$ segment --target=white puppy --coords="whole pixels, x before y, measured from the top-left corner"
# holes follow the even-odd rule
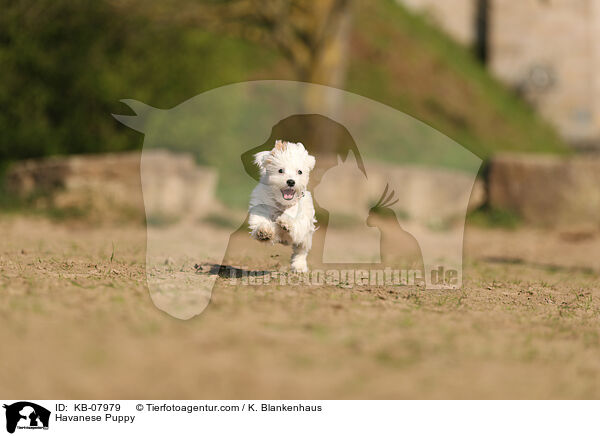
[[[315,165],[315,158],[309,155],[302,144],[278,140],[273,150],[260,152],[254,156],[254,161],[260,170],[260,182],[252,192],[249,207],[249,225],[252,237],[260,241],[269,241],[286,245],[292,244],[293,252],[291,260],[291,271],[304,272],[308,270],[306,259],[312,243],[312,237],[315,230],[315,213],[311,194],[307,189],[309,174]]]

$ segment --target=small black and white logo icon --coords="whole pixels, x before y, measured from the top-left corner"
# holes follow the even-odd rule
[[[48,429],[50,416],[51,412],[45,408],[34,403],[25,401],[21,401],[8,405],[2,405],[6,410],[6,429],[10,434],[14,433],[16,429]]]

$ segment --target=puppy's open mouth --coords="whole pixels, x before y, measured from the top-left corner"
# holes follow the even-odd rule
[[[294,197],[295,193],[295,189],[291,188],[281,189],[282,195],[284,200],[292,200]]]

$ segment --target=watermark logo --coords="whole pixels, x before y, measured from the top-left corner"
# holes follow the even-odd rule
[[[25,401],[21,401],[8,405],[4,405],[6,418],[6,428],[7,432],[12,434],[17,430],[37,430],[41,429],[46,430],[49,428],[49,421],[51,412],[47,409],[35,403]]]
[[[427,281],[423,275],[423,271],[419,269],[393,269],[389,267],[382,269],[315,269],[302,273],[291,273],[285,269],[271,271],[267,270],[254,270],[246,266],[237,266],[210,264],[195,264],[195,268],[198,273],[205,274],[215,274],[226,280],[228,285],[245,286],[259,286],[270,285],[310,287],[329,286],[351,288],[358,286],[424,286]],[[448,288],[457,288],[458,271],[454,270],[445,271],[443,265],[431,272],[430,283]]]

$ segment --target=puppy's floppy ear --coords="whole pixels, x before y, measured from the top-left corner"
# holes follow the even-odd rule
[[[254,163],[259,167],[261,175],[262,173],[263,175],[266,171],[265,166],[270,155],[270,151],[263,151],[254,155]]]
[[[308,168],[311,172],[313,170],[316,163],[316,161],[315,157],[311,155],[307,155],[306,159],[305,161]]]

